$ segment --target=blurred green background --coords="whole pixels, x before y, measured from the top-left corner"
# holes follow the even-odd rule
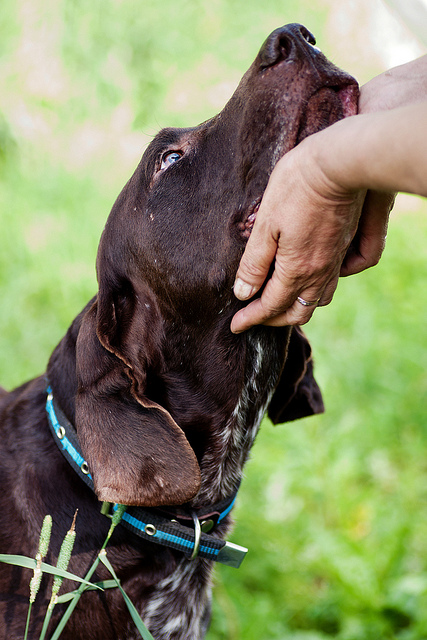
[[[337,64],[354,74],[361,83],[387,68],[419,56],[426,50],[382,0],[209,0],[165,0],[156,3],[138,0],[1,0],[0,19],[0,382],[8,388],[44,371],[48,356],[74,317],[96,290],[94,263],[98,240],[112,203],[136,165],[145,145],[162,125],[191,126],[215,114],[224,105],[270,30],[288,22],[302,22],[315,33],[320,47]],[[239,571],[219,566],[215,572],[214,615],[208,640],[339,640],[427,639],[427,343],[425,326],[427,301],[427,211],[424,199],[401,195],[393,213],[386,252],[378,268],[341,282],[331,306],[318,310],[306,328],[315,352],[318,379],[325,394],[326,415],[275,428],[266,420],[253,452],[235,512],[237,524],[231,539],[251,550]]]

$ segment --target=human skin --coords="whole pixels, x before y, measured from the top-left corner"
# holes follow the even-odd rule
[[[271,176],[250,237],[236,276],[235,295],[242,300],[248,300],[256,294],[266,281],[262,295],[254,299],[234,316],[230,330],[238,333],[256,324],[280,325],[303,324],[309,320],[316,306],[304,306],[297,301],[298,296],[309,301],[318,301],[318,306],[326,305],[331,301],[340,276],[355,274],[378,263],[384,248],[388,219],[394,200],[394,193],[400,191],[427,196],[427,55],[417,60],[381,74],[362,87],[359,105],[360,114],[341,121],[322,131],[307,138],[278,162]],[[274,260],[272,275],[267,278]]]

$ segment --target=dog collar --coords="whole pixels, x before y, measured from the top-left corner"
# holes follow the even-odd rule
[[[181,551],[191,559],[201,557],[238,568],[246,555],[248,549],[208,534],[230,513],[234,505],[238,489],[238,486],[230,497],[211,506],[192,511],[182,506],[174,507],[148,508],[131,506],[127,508],[122,517],[121,524],[143,539]],[[88,466],[82,454],[76,430],[57,404],[53,396],[52,389],[48,385],[47,390],[46,410],[50,429],[59,449],[80,478],[94,491],[94,483]],[[100,511],[105,515],[111,517],[118,505],[104,502]]]

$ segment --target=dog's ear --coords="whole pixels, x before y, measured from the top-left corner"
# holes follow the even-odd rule
[[[294,327],[291,332],[288,348],[287,357],[282,374],[268,409],[268,415],[274,424],[291,421],[296,419],[324,412],[324,406],[321,393],[313,374],[313,365],[310,345],[302,330],[298,327]]]
[[[129,281],[115,289],[105,285],[104,274],[101,278],[98,298],[83,318],[77,342],[77,367],[78,389],[76,401],[76,428],[94,483],[99,500],[132,505],[155,506],[185,503],[196,494],[200,486],[200,471],[196,457],[183,432],[168,411],[148,396],[149,372],[158,366],[162,328],[155,300],[143,288],[136,292]]]

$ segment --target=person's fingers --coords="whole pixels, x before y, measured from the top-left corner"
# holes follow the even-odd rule
[[[395,194],[372,191],[368,191],[365,200],[357,231],[355,236],[347,252],[342,265],[340,273],[341,276],[353,275],[377,264],[381,257],[385,244],[389,215],[394,203]]]
[[[331,302],[339,280],[339,275],[335,274],[324,288],[323,292],[320,292],[318,288],[311,288],[301,291],[300,295],[294,301],[285,311],[267,320],[262,324],[269,326],[302,325],[309,321],[317,307],[327,305]]]
[[[238,334],[248,329],[257,324],[257,319],[263,317],[264,315],[261,299],[257,298],[241,309],[233,316],[230,327],[232,333]]]
[[[339,274],[335,275],[328,283],[325,288],[317,306],[327,306],[332,300],[339,281]]]
[[[329,279],[326,284],[319,284],[301,289],[299,295],[295,297],[295,283],[286,290],[293,291],[287,299],[283,298],[285,289],[274,271],[272,277],[268,282],[260,298],[254,300],[236,313],[232,320],[231,329],[233,333],[240,333],[257,324],[269,326],[302,325],[309,321],[317,307],[327,305],[331,302],[339,280],[339,274],[335,272]]]
[[[322,296],[316,294],[304,292],[304,295],[300,295],[284,312],[264,322],[265,326],[268,326],[302,325],[307,323],[311,318],[318,305],[319,300]],[[317,297],[312,296],[317,295]]]
[[[233,288],[234,294],[239,300],[247,300],[253,296],[262,286],[268,274],[277,250],[277,239],[268,227],[268,221],[260,220],[255,220],[254,226],[248,241],[237,272]]]
[[[236,314],[232,319],[231,328],[232,332],[239,333],[257,324],[264,324],[266,321],[279,316],[288,307],[293,303],[293,299],[284,298],[284,292],[289,289],[283,286],[275,269],[271,277],[268,281],[262,293],[261,297],[254,300]]]
[[[306,324],[311,318],[324,294],[316,287],[311,287],[302,290],[295,300],[283,311],[273,317],[267,318],[262,324],[269,326],[300,325]]]
[[[302,306],[297,300],[283,312],[279,312],[275,315],[264,320],[266,315],[261,298],[257,298],[235,314],[232,320],[231,329],[232,333],[240,333],[258,324],[269,326],[302,325],[308,322],[313,314],[316,306]]]
[[[232,332],[239,333],[257,324],[263,324],[269,326],[282,326],[286,324],[305,324],[311,317],[319,301],[322,297],[324,284],[316,284],[309,287],[302,284],[297,284],[296,279],[291,278],[281,271],[281,263],[276,261],[275,268],[263,291],[261,296],[236,313],[232,320],[231,327]],[[295,291],[301,291],[299,302]]]

